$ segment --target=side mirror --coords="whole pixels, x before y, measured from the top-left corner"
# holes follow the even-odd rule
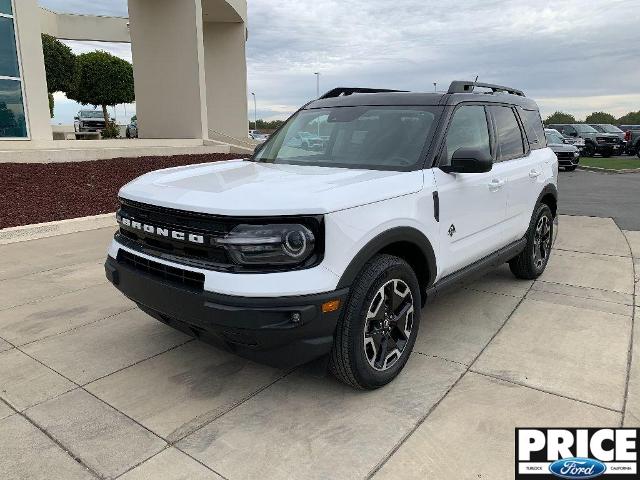
[[[489,153],[481,150],[470,148],[459,148],[454,152],[450,165],[440,166],[439,168],[446,173],[484,173],[490,171],[493,165],[493,161]]]
[[[571,132],[569,135],[573,137],[577,137],[578,136],[577,132]]]
[[[75,120],[79,120],[79,116],[75,116],[74,119]]]

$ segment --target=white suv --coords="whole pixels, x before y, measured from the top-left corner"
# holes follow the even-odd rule
[[[117,217],[120,227],[112,242],[105,267],[108,279],[143,310],[164,323],[249,358],[280,366],[299,364],[328,354],[330,370],[342,381],[359,388],[377,388],[391,381],[405,365],[417,336],[422,309],[426,302],[450,287],[507,261],[517,278],[535,279],[546,267],[556,229],[558,159],[547,145],[537,105],[517,90],[501,86],[458,81],[451,84],[448,93],[414,93],[355,88],[333,90],[297,111],[250,159],[178,167],[149,173],[122,187]],[[288,140],[306,132],[323,139],[321,148],[305,149]]]

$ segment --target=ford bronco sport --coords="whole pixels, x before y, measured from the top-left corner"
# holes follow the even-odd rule
[[[107,278],[145,312],[173,327],[257,361],[290,366],[324,356],[338,379],[354,387],[372,389],[390,382],[405,367],[418,333],[423,305],[451,287],[506,262],[517,278],[534,279],[546,268],[556,227],[558,160],[547,144],[537,105],[519,90],[495,85],[455,81],[446,93],[416,93],[360,88],[337,88],[301,108],[248,159],[178,167],[149,173],[125,185],[120,191],[119,228],[111,245],[105,266]],[[306,132],[324,139],[321,148],[306,149],[288,140]]]

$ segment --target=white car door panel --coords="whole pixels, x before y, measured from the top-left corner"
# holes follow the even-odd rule
[[[506,209],[506,181],[500,169],[494,165],[492,171],[485,173],[466,173],[448,174],[439,169],[433,169],[440,202],[440,246],[441,272],[442,276],[452,273],[469,264],[474,262],[491,253],[505,244],[504,224]]]
[[[446,173],[437,167],[433,170],[436,187],[438,191],[440,210],[440,254],[439,277],[452,273],[476,261],[505,245],[504,221],[506,215],[507,179],[500,164],[494,164],[491,171],[483,173]],[[491,154],[489,122],[484,106],[478,105],[462,105],[455,111],[447,131],[445,144],[441,153],[441,162],[449,163],[454,152],[460,148],[473,148]]]

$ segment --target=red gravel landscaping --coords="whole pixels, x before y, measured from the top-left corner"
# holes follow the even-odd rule
[[[120,187],[131,180],[147,172],[159,169],[177,166],[240,158],[245,156],[236,154],[199,154],[162,157],[120,158],[94,161],[38,164],[14,163],[0,163],[0,228],[31,224],[115,212],[117,205],[117,193]]]

